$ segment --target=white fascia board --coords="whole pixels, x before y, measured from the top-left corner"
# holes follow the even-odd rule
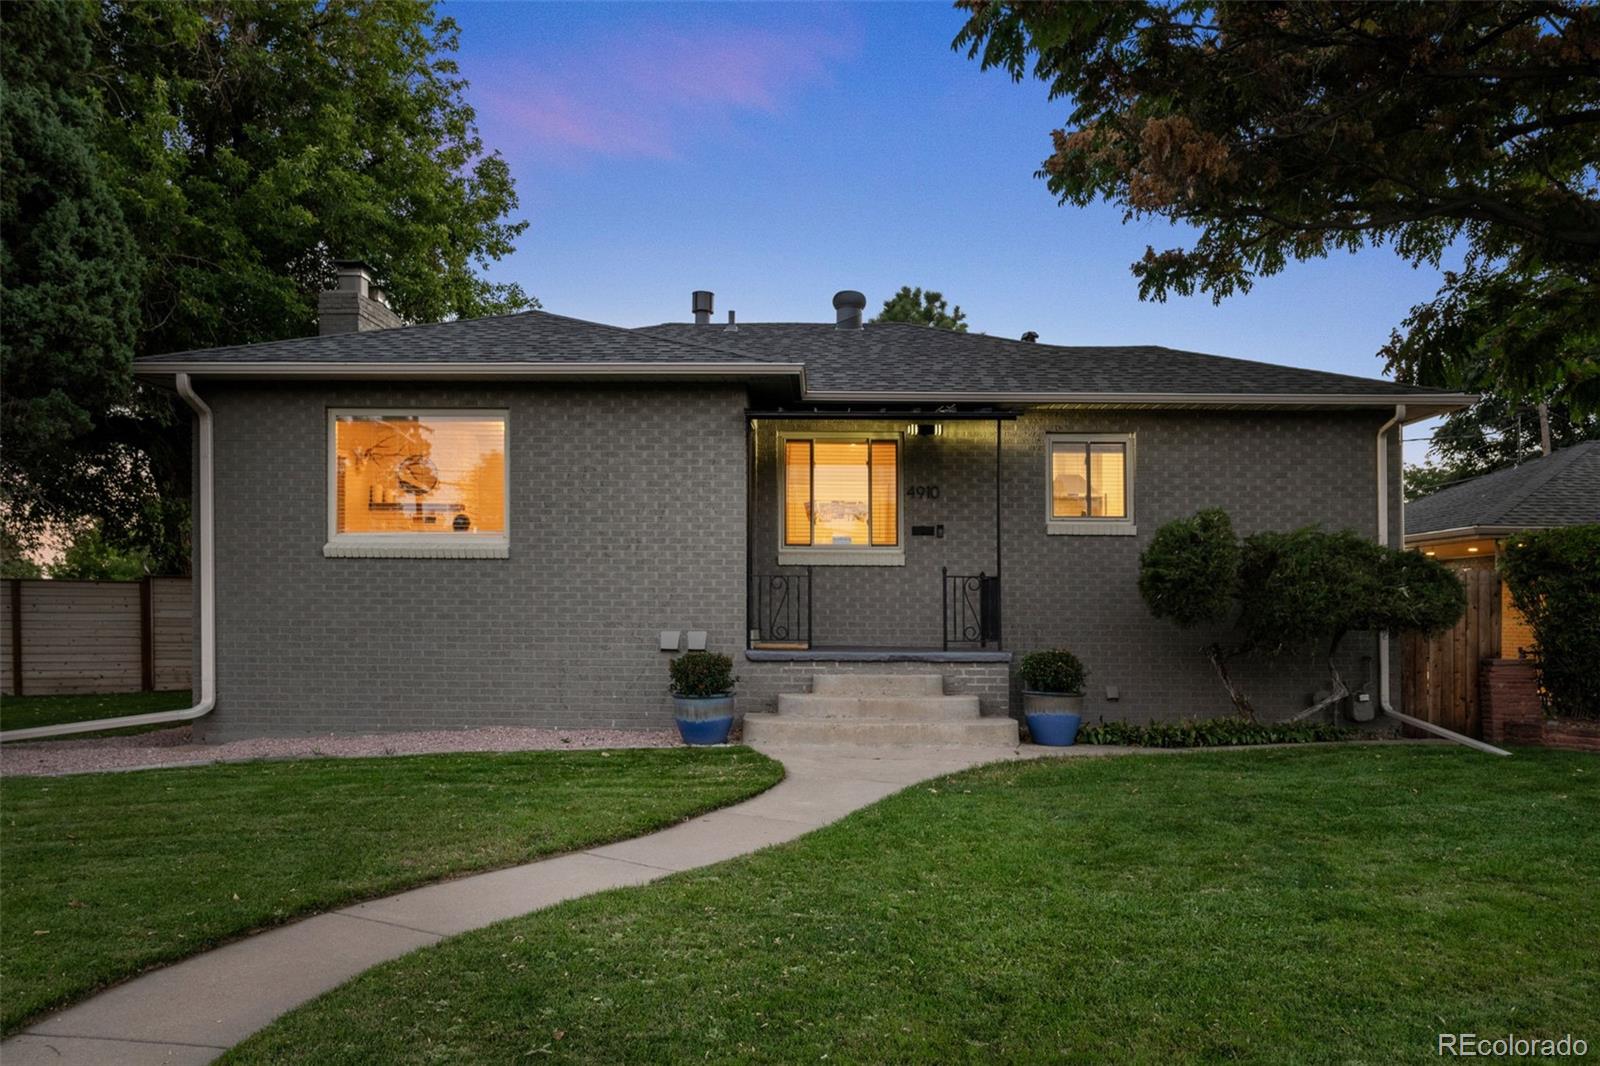
[[[1478,402],[1479,395],[1462,393],[1410,394],[1338,394],[1094,392],[899,392],[809,391],[806,398],[817,402],[1002,403],[1031,405],[1050,404],[1115,404],[1188,407],[1237,406],[1335,407],[1368,406],[1392,409],[1398,402],[1413,406],[1457,408]]]
[[[428,379],[523,378],[588,379],[614,377],[641,378],[734,378],[784,376],[804,378],[803,363],[669,363],[565,362],[561,363],[495,362],[315,362],[303,361],[247,362],[193,362],[135,363],[134,371],[137,376],[160,377],[180,373],[206,377],[339,378]]]

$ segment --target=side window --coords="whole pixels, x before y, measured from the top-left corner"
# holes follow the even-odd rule
[[[1047,532],[1054,534],[1130,534],[1134,532],[1133,483],[1136,438],[1131,434],[1048,434],[1046,438]]]

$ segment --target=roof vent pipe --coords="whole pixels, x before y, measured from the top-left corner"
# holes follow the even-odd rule
[[[843,290],[834,295],[832,302],[836,312],[836,328],[858,330],[862,328],[866,298],[862,292],[851,290]]]
[[[706,290],[694,290],[692,294],[692,309],[695,325],[706,325],[710,323],[713,310],[714,293]]]
[[[737,332],[738,328],[736,322],[735,312],[730,309],[728,313],[728,318],[724,332]]]

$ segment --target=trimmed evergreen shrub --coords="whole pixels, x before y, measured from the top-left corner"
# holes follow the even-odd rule
[[[1587,524],[1516,535],[1509,539],[1500,555],[1499,568],[1518,610],[1525,616],[1534,634],[1536,662],[1547,713],[1555,716],[1600,719],[1600,524]]]
[[[1081,694],[1088,673],[1079,659],[1065,648],[1032,652],[1024,656],[1019,665],[1019,673],[1025,689],[1036,692],[1075,695]]]
[[[687,698],[703,698],[722,695],[731,691],[737,680],[733,675],[732,659],[725,654],[694,651],[675,658],[669,663],[670,679],[670,691],[672,695]]]

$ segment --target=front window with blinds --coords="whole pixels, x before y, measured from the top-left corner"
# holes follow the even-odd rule
[[[1133,533],[1133,479],[1134,437],[1130,434],[1048,434],[1047,439],[1047,531],[1057,533]]]
[[[330,412],[329,555],[421,554],[427,556],[502,556],[507,542],[507,417],[504,411],[343,410]]]
[[[786,435],[780,438],[780,459],[782,467],[782,548],[789,553],[830,552],[867,555],[899,554],[901,548],[899,438],[864,436],[810,436]]]

